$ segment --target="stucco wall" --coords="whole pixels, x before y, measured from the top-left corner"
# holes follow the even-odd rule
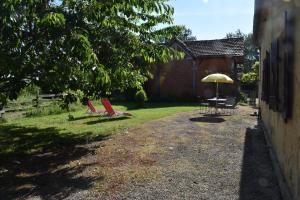
[[[261,61],[264,60],[266,51],[270,51],[272,38],[276,38],[284,31],[285,11],[289,12],[294,10],[296,21],[295,27],[296,27],[294,56],[295,60],[293,79],[294,81],[293,112],[293,116],[289,121],[285,122],[280,112],[275,112],[269,109],[269,105],[262,101],[260,103],[261,113],[262,119],[268,131],[274,151],[275,151],[280,167],[290,191],[294,199],[300,199],[300,81],[300,36],[299,38],[300,30],[300,11],[298,6],[295,6],[292,1],[283,3],[283,1],[274,1],[270,5],[270,14],[264,25],[264,30],[260,40],[261,52]],[[259,92],[261,97],[262,83],[260,82]],[[262,79],[262,66],[260,71],[260,81]]]

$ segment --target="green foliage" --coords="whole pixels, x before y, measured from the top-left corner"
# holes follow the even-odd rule
[[[243,94],[240,90],[237,95],[237,102],[240,103],[247,103],[247,97],[244,93]]]
[[[60,105],[61,109],[65,110],[69,112],[70,110],[70,104],[75,103],[79,103],[80,99],[84,98],[83,97],[83,93],[79,90],[75,91],[69,90],[63,95],[62,100]]]
[[[188,28],[185,26],[172,26],[165,29],[165,31],[167,31],[172,34],[172,38],[168,38],[164,37],[160,38],[160,42],[165,43],[170,41],[174,36],[180,40],[183,41],[190,41],[197,40],[196,36],[193,36],[192,34],[192,30]]]
[[[51,30],[52,34],[55,34],[56,30],[57,31],[63,30],[64,26],[65,28],[66,20],[63,14],[61,13],[54,13],[50,12],[52,13],[47,13],[38,23],[39,27],[42,29],[48,30],[47,29]]]
[[[148,101],[148,98],[146,92],[142,89],[138,91],[137,91],[135,95],[135,99],[138,104],[139,107],[143,107],[146,101]]]
[[[82,139],[86,142],[85,138],[88,137],[92,139],[95,139],[116,133],[125,129],[131,128],[149,121],[172,115],[178,112],[191,111],[199,108],[198,104],[158,104],[152,104],[145,109],[135,109],[129,111],[136,117],[129,118],[125,120],[112,120],[98,116],[94,117],[84,115],[86,108],[80,107],[79,111],[70,113],[74,116],[75,120],[69,122],[67,113],[46,116],[12,119],[7,119],[7,123],[0,125],[0,138],[1,142],[0,149],[0,155],[2,159],[6,155],[12,158],[23,153],[31,155],[36,153],[45,152],[45,150],[57,150],[57,148],[64,148],[68,145],[77,145],[78,139]],[[128,104],[117,105],[113,105],[114,109],[124,111],[126,111],[128,107],[134,107],[134,104]]]
[[[190,41],[197,40],[197,37],[192,35],[192,30],[183,26],[181,31],[176,36],[177,38],[183,41]]]
[[[240,31],[242,30],[239,29],[234,32],[231,32],[226,34],[225,38],[234,38],[245,37],[245,34]]]
[[[41,107],[35,108],[31,110],[26,112],[25,115],[27,117],[31,117],[46,116],[50,115],[59,114],[66,112],[67,111],[62,110],[60,106],[58,105],[60,104],[55,103],[53,104],[52,104],[46,107]]]
[[[259,62],[256,62],[252,67],[250,71],[248,73],[244,73],[242,76],[241,80],[242,84],[242,88],[243,87],[247,89],[255,89],[257,86],[258,76]]]
[[[152,65],[157,62],[167,62],[172,59],[183,57],[180,53],[159,43],[160,38],[171,38],[175,28],[157,29],[159,24],[170,25],[173,21],[172,17],[174,9],[168,4],[168,0],[157,0],[147,1],[135,0],[123,1],[119,0],[111,1],[86,0],[82,1],[72,0],[62,0],[55,4],[50,0],[19,1],[7,0],[0,3],[0,93],[2,105],[6,99],[16,99],[20,91],[29,84],[34,84],[46,93],[61,93],[70,90],[74,91],[80,90],[87,96],[103,96],[116,91],[123,91],[129,88],[140,88],[147,79],[151,76],[149,72]],[[73,98],[69,96],[67,101],[71,102]]]
[[[247,73],[243,74],[242,78],[241,79],[242,83],[245,84],[256,84],[257,78],[257,74],[252,72]]]
[[[7,104],[7,100],[6,96],[2,93],[0,93],[0,110],[2,110],[5,104],[6,105]]]
[[[232,33],[227,33],[225,38],[234,38],[243,37],[244,39],[244,71],[246,72],[250,71],[252,65],[259,60],[259,55],[257,51],[257,49],[253,43],[253,35],[252,33],[246,34],[242,33],[241,30],[238,29],[236,32]]]
[[[80,104],[76,103],[75,103],[68,105],[68,107],[69,111],[62,109],[61,104],[57,102],[54,102],[49,105],[42,107],[35,108],[28,111],[25,114],[26,117],[37,117],[44,116],[55,115],[64,113],[68,112],[73,112],[77,110],[82,109],[82,107]]]
[[[40,93],[40,88],[35,85],[31,84],[28,85],[20,91],[19,95],[18,96],[19,101],[21,99],[32,99],[36,98],[36,95]]]

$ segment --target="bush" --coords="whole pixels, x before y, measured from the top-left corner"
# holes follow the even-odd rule
[[[4,118],[0,118],[0,124],[3,124],[7,122],[8,121]]]
[[[252,89],[252,90],[256,88],[257,88],[258,76],[259,66],[259,62],[256,62],[252,67],[250,71],[250,72],[243,74],[241,80],[243,90],[244,89]]]
[[[40,93],[40,88],[37,86],[33,84],[30,84],[20,91],[20,93],[18,97],[19,100],[26,99],[31,99],[36,98],[37,94]]]
[[[237,103],[247,103],[247,98],[245,94],[240,91],[239,91],[237,95]]]
[[[147,95],[145,91],[142,89],[138,91],[137,91],[135,95],[135,99],[139,107],[144,107],[146,101],[148,101]]]
[[[69,112],[70,110],[70,105],[73,103],[78,103],[83,97],[83,92],[79,90],[75,91],[71,90],[67,90],[69,91],[66,91],[64,97],[63,95],[62,100],[60,106],[63,110],[65,110]]]
[[[57,103],[51,103],[49,106],[45,107],[38,107],[26,112],[25,115],[27,117],[32,117],[43,116],[59,114],[64,113],[65,111],[61,109],[59,104]]]
[[[78,103],[76,103],[69,105],[69,111],[66,110],[61,108],[61,104],[58,102],[54,102],[44,107],[41,107],[35,108],[31,110],[26,112],[25,115],[27,117],[33,117],[44,116],[60,114],[64,113],[71,112],[81,109],[83,107]]]

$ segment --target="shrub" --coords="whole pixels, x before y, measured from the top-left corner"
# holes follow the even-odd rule
[[[79,90],[75,91],[71,90],[67,90],[69,91],[66,91],[64,97],[63,95],[62,100],[60,106],[63,110],[65,110],[69,112],[70,110],[70,105],[73,103],[78,103],[83,97],[83,92]]]
[[[250,72],[243,74],[242,79],[241,77],[242,88],[247,89],[255,89],[257,86],[258,76],[259,66],[259,62],[256,62],[252,67],[250,71]]]
[[[25,115],[27,117],[33,117],[44,116],[60,114],[70,112],[76,111],[82,109],[82,106],[78,103],[74,103],[69,105],[69,111],[66,110],[61,108],[61,104],[58,102],[54,102],[49,105],[42,107],[35,108],[31,110],[26,112]]]
[[[245,94],[240,91],[239,91],[237,95],[237,102],[240,103],[247,103],[247,98]]]
[[[139,107],[143,107],[144,106],[146,101],[148,101],[147,95],[145,91],[142,89],[138,91],[137,91],[135,95],[135,99]]]
[[[51,103],[49,106],[45,107],[38,107],[26,112],[25,115],[27,117],[32,117],[43,116],[59,114],[64,113],[65,111],[61,109],[59,104],[57,103]]]

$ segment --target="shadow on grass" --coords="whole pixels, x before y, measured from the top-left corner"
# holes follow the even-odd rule
[[[100,123],[109,122],[116,121],[120,121],[128,119],[130,119],[130,117],[124,116],[122,117],[117,117],[109,118],[111,117],[102,118],[98,119],[98,120],[86,122],[85,124],[90,125],[92,125]]]
[[[194,122],[198,122],[211,123],[220,123],[225,122],[225,119],[223,118],[218,117],[220,116],[206,116],[202,117],[190,118],[190,121]]]
[[[269,155],[268,148],[264,136],[262,129],[258,124],[255,128],[247,128],[246,133],[244,148],[243,160],[242,169],[242,173],[240,181],[240,200],[250,200],[254,199],[261,200],[282,200],[281,196],[280,191],[278,184],[272,165]]]
[[[199,103],[192,102],[182,103],[176,103],[172,102],[170,103],[164,102],[158,103],[160,102],[150,102],[146,103],[144,107],[138,107],[136,103],[132,102],[113,102],[113,105],[118,106],[123,106],[127,108],[127,110],[131,110],[148,109],[160,108],[177,107],[187,107],[192,106],[190,107],[199,106]]]
[[[71,120],[72,121],[77,121],[81,120],[94,118],[98,118],[103,117],[99,114],[100,115],[94,114],[88,114],[88,115],[80,117],[77,117]]]
[[[68,196],[72,193],[81,190],[85,190],[91,187],[92,183],[96,178],[80,176],[80,173],[88,166],[84,165],[77,165],[71,166],[65,164],[78,159],[94,152],[96,147],[92,148],[88,148],[84,145],[87,137],[91,137],[91,133],[86,133],[81,135],[77,135],[72,133],[66,133],[56,128],[50,128],[24,127],[12,125],[1,125],[0,132],[0,197],[4,199],[24,199],[29,196],[39,196],[43,199],[62,199]],[[107,136],[99,136],[94,140],[104,140]],[[102,179],[102,177],[98,177],[97,180]]]

